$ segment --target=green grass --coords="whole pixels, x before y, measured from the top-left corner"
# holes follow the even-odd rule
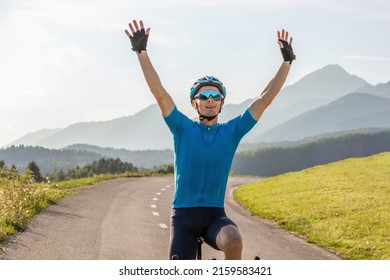
[[[65,192],[69,192],[71,194],[90,187],[91,186],[102,181],[103,181],[116,178],[123,177],[123,175],[103,174],[105,175],[97,175],[93,177],[76,179],[61,182],[53,183],[52,186],[54,188]]]
[[[235,191],[235,198],[253,214],[273,221],[280,227],[295,233],[305,238],[310,242],[332,250],[348,259],[390,259],[390,153],[383,153],[371,157],[356,159],[350,159],[297,172],[289,173],[267,179],[259,182],[246,185],[241,187]]]

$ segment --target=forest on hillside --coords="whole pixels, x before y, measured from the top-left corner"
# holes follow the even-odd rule
[[[272,147],[261,149],[240,152],[236,154],[233,163],[232,172],[240,175],[273,176],[289,172],[302,170],[306,168],[355,157],[364,157],[383,152],[390,151],[390,130],[386,130],[378,133],[366,133],[348,134],[337,137],[317,139],[300,145],[288,147]]]
[[[39,167],[42,174],[52,173],[55,170],[61,171],[60,170],[66,171],[77,166],[83,166],[91,163],[103,157],[102,155],[87,151],[81,151],[71,150],[67,151],[63,150],[49,149],[41,147],[36,147],[20,145],[18,146],[11,146],[7,148],[0,149],[0,160],[2,160],[9,166],[14,165],[20,173],[23,172],[31,161],[36,162]]]
[[[255,144],[251,145],[243,144],[244,149],[239,149],[233,161],[232,173],[241,175],[272,176],[288,172],[301,170],[310,167],[354,157],[363,157],[383,152],[390,151],[390,130],[375,132],[354,132],[320,138],[316,138],[298,142],[288,142],[268,144]],[[139,164],[141,159],[149,164],[154,163],[152,169],[162,168],[164,170],[173,164],[173,151],[167,150],[129,151],[121,149],[104,148],[86,145],[78,145],[60,150],[20,145],[0,149],[0,159],[8,166],[14,166],[20,173],[24,172],[30,162],[34,161],[39,167],[43,176],[55,172],[60,178],[69,170],[82,167],[104,158],[118,159],[122,162],[130,163],[139,170],[143,169]]]

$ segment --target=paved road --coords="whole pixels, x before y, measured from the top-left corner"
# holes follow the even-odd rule
[[[14,238],[5,245],[5,253],[0,255],[0,259],[32,259],[59,260],[89,259],[93,260],[102,259],[108,260],[113,259],[147,260],[166,259],[168,250],[170,206],[174,189],[173,177],[146,177],[144,178],[124,178],[107,181],[99,184],[94,187],[67,198],[52,206],[37,216],[26,231]],[[274,228],[272,224],[251,216],[239,205],[231,199],[232,190],[235,186],[255,179],[241,178],[230,178],[226,204],[226,212],[237,223],[244,238],[244,249],[243,258],[252,260],[255,255],[259,255],[263,259],[338,259],[338,256],[305,241],[284,231]],[[223,254],[203,245],[204,258],[223,258]]]

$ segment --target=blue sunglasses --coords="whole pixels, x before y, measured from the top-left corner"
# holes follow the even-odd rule
[[[222,95],[218,92],[214,91],[204,91],[195,96],[196,99],[203,100],[208,100],[211,95],[213,99],[215,101],[220,101],[222,99]]]

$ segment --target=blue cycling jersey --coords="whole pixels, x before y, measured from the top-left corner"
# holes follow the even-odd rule
[[[245,134],[250,131],[257,122],[248,109],[240,116],[233,119],[226,123],[218,123],[212,126],[207,126],[190,119],[183,114],[175,107],[169,115],[164,117],[165,121],[173,135],[174,143],[175,175],[175,181],[176,185],[172,207],[176,208],[199,207],[224,207],[224,200],[229,173],[234,155],[240,141]]]

